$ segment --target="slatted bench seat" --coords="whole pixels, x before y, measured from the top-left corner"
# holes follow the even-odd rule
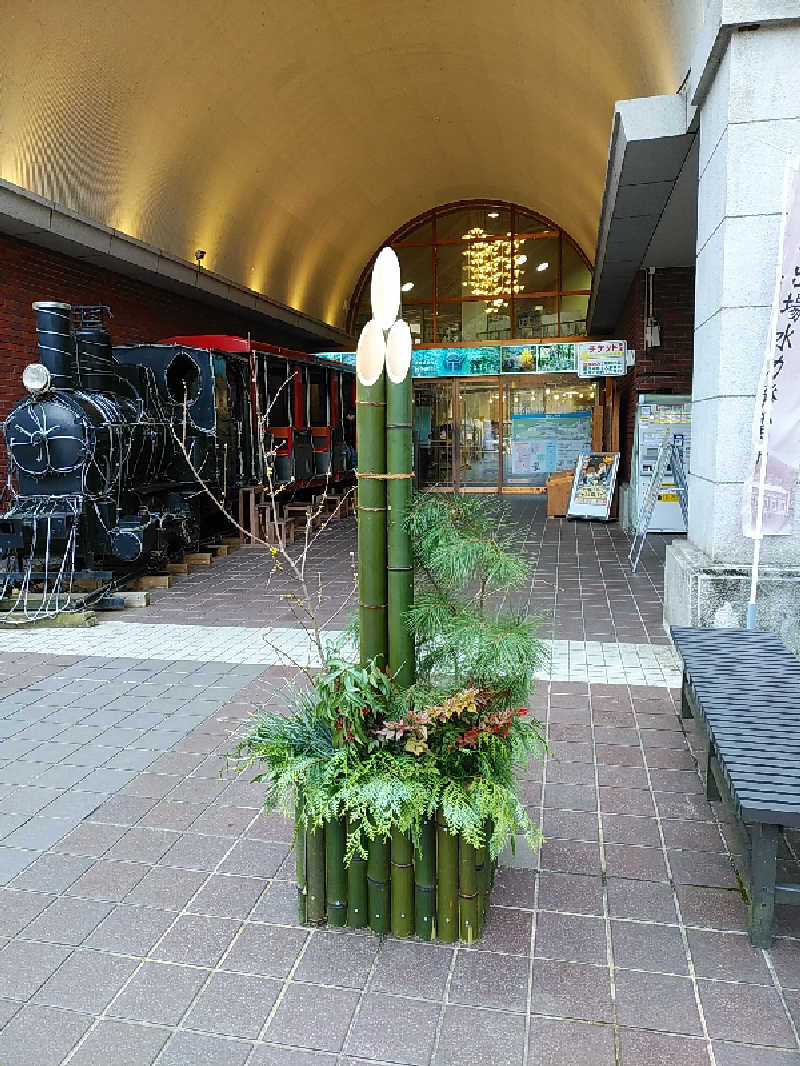
[[[708,742],[706,774],[706,796],[731,804],[744,828],[749,842],[749,924],[751,944],[761,947],[770,946],[775,903],[800,905],[800,885],[776,883],[776,857],[778,840],[783,827],[800,827],[800,663],[773,633],[743,630],[714,630],[673,627],[670,632],[684,664],[681,711],[683,718],[694,717],[702,724]]]

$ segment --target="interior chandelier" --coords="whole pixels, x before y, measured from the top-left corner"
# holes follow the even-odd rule
[[[524,264],[528,257],[517,250],[524,244],[524,240],[516,240],[517,252],[512,256],[512,244],[510,231],[502,238],[489,238],[481,227],[475,226],[461,236],[468,243],[462,254],[464,258],[462,287],[468,290],[470,296],[487,298],[486,314],[495,313],[507,305],[507,293],[519,293],[523,288],[521,281]]]

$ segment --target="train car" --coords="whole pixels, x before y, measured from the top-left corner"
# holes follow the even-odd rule
[[[275,485],[287,490],[299,491],[319,485],[328,477],[335,482],[351,477],[355,464],[355,377],[353,369],[312,355],[239,337],[222,335],[175,336],[160,343],[211,349],[219,353],[246,355],[249,360],[251,376],[251,411],[257,447],[253,472],[256,483],[265,483],[269,474]]]
[[[38,602],[34,615],[58,613],[75,579],[99,578],[110,585],[137,572],[161,566],[171,553],[194,547],[229,523],[244,487],[262,484],[267,477],[289,489],[303,489],[327,478],[339,479],[353,466],[354,392],[352,378],[310,356],[234,337],[173,338],[156,344],[114,346],[105,325],[107,307],[40,302],[33,304],[41,361],[26,367],[21,378],[28,394],[15,405],[3,426],[8,453],[10,505],[0,517],[0,601],[7,610],[0,617],[11,622],[21,603],[27,620],[29,603]]]

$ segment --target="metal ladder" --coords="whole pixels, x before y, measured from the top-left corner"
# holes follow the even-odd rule
[[[649,530],[655,505],[662,488],[663,479],[667,469],[671,467],[684,524],[688,529],[688,487],[681,452],[675,445],[672,433],[667,431],[660,446],[648,491],[639,512],[636,528],[628,556],[632,569],[632,573],[636,571]]]

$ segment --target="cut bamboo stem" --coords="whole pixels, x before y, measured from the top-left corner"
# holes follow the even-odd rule
[[[437,817],[437,862],[438,868],[437,891],[437,935],[442,942],[451,943],[457,941],[459,928],[458,915],[458,837],[450,833],[441,819]]]
[[[376,838],[368,843],[367,881],[369,916],[369,926],[375,933],[387,933],[390,928],[390,845],[389,840]]]
[[[413,637],[406,622],[406,615],[413,602],[413,575],[410,538],[405,521],[411,501],[412,433],[411,374],[409,370],[401,384],[386,381],[386,470],[391,476],[387,483],[388,636],[389,669],[400,687],[404,689],[413,684],[415,672],[415,650]]]
[[[306,867],[306,831],[302,819],[302,808],[303,800],[301,791],[298,787],[295,806],[296,828],[295,855],[296,861],[297,903],[298,922],[303,926],[307,921],[307,890]]]
[[[386,394],[384,370],[377,381],[369,386],[363,385],[357,374],[357,437],[359,478],[358,499],[359,640],[361,665],[365,665],[374,658],[382,667],[387,664],[388,649],[387,616],[386,482],[384,478],[386,467],[385,404]]]
[[[481,848],[475,850],[476,870],[476,878],[478,894],[478,923],[476,937],[482,936],[485,922],[486,909],[488,900],[489,876],[489,864],[488,847],[485,843]]]
[[[325,824],[326,862],[325,876],[326,888],[327,919],[329,927],[339,928],[346,925],[347,917],[347,871],[344,864],[345,846],[345,824],[343,819],[332,819]]]
[[[436,939],[436,828],[433,820],[422,822],[419,844],[414,853],[415,893],[415,931],[417,936],[426,940]]]
[[[365,928],[368,924],[367,862],[357,853],[353,856],[347,872],[347,925],[352,928]],[[348,822],[348,833],[353,831],[352,823]]]
[[[391,839],[391,928],[393,935],[399,938],[406,938],[414,934],[414,875],[412,861],[413,851],[410,835],[393,829]]]
[[[469,945],[477,938],[479,898],[476,871],[476,849],[470,844],[461,835],[458,845],[459,856],[458,860],[459,880],[459,938]]]
[[[307,893],[306,902],[308,923],[314,925],[323,923],[325,919],[325,835],[324,828],[306,829],[306,875]]]

